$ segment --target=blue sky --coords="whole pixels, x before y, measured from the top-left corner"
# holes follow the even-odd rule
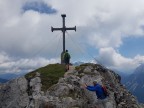
[[[121,45],[121,48],[120,46],[119,51],[123,56],[128,57],[133,57],[138,54],[143,55],[144,55],[144,48],[143,50],[144,42],[144,37],[140,37],[136,38],[137,37],[130,37],[132,38],[127,38],[123,39],[123,45]]]
[[[142,0],[108,0],[110,1],[104,0],[77,0],[35,0],[0,0],[0,39],[0,73],[7,73],[11,72],[18,73],[25,71],[29,71],[51,63],[55,63],[60,62],[60,54],[62,50],[62,34],[60,31],[55,32],[51,32],[51,26],[56,27],[62,27],[62,21],[61,14],[66,14],[66,27],[72,27],[77,26],[77,31],[67,31],[66,36],[66,49],[68,49],[72,57],[71,62],[81,61],[90,62],[95,62],[93,58],[101,63],[105,66],[109,68],[118,70],[118,71],[130,73],[138,66],[142,63],[144,63],[144,49],[143,51],[144,41],[144,1]]]

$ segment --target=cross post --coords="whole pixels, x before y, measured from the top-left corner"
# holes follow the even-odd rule
[[[75,30],[76,32],[76,26],[74,27],[66,27],[65,24],[65,20],[66,14],[62,14],[61,17],[62,15],[62,20],[63,24],[62,28],[55,28],[51,27],[51,31],[53,32],[54,31],[62,31],[63,33],[63,50],[61,54],[61,63],[63,64],[64,63],[63,56],[63,55],[65,51],[65,34],[66,30]]]

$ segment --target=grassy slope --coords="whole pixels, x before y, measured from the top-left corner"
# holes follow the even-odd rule
[[[44,67],[40,68],[25,75],[26,78],[29,79],[30,79],[34,77],[36,72],[39,72],[41,75],[40,76],[42,84],[42,90],[45,91],[51,86],[52,86],[52,85],[57,83],[60,77],[63,77],[65,72],[65,68],[64,65],[58,64],[52,64],[48,65]]]

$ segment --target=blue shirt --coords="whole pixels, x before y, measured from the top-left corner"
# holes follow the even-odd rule
[[[91,91],[95,91],[98,99],[105,99],[106,97],[104,93],[104,91],[101,85],[97,84],[93,86],[87,86],[87,89]]]

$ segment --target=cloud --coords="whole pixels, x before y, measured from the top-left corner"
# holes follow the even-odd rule
[[[62,50],[62,35],[61,31],[57,32],[51,32],[51,26],[56,27],[62,27],[62,19],[60,15],[64,13],[67,15],[66,20],[66,27],[72,27],[77,26],[77,32],[72,31],[68,31],[69,34],[71,34],[74,41],[81,43],[85,43],[84,51],[87,51],[87,46],[91,46],[94,49],[100,50],[100,51],[104,48],[109,48],[116,49],[120,47],[123,43],[123,38],[130,37],[135,37],[144,36],[143,25],[144,27],[144,1],[142,0],[116,0],[118,1],[112,0],[89,0],[91,1],[85,0],[34,0],[28,1],[30,0],[3,0],[5,1],[0,0],[0,25],[1,23],[0,30],[0,51],[6,53],[7,55],[3,54],[3,60],[2,64],[5,60],[11,60],[8,65],[12,67],[14,62],[19,62],[12,59],[19,58],[23,61],[27,59],[31,59],[35,61],[34,58],[40,57],[49,60],[52,58],[58,58]],[[108,66],[113,65],[111,66],[123,67],[122,63],[128,63],[135,58],[128,58],[124,57],[120,54],[114,50],[113,52],[114,56],[112,57],[108,56],[113,60],[106,59],[112,62],[108,62]],[[66,47],[71,53],[76,60],[82,56],[77,54],[77,53],[81,52],[77,48],[76,44],[69,42],[69,37],[70,36],[66,35]],[[120,63],[115,61],[115,56],[121,60]],[[136,56],[135,60],[137,60],[143,56]],[[130,67],[134,65],[133,63],[130,63]],[[51,12],[54,13],[56,14],[51,14]]]
[[[13,73],[13,72],[15,73],[28,72],[43,66],[50,64],[56,63],[60,63],[60,59],[58,58],[54,58],[48,59],[41,57],[28,58],[30,59],[26,58],[16,59],[8,56],[6,53],[2,52],[0,54],[0,74],[3,73]]]
[[[144,13],[143,15],[144,10],[143,6],[144,2],[141,0],[137,2],[136,0],[131,1],[129,0],[123,1],[125,0],[117,0],[119,1],[111,0],[108,1],[104,0],[99,1],[97,0],[90,0],[92,1],[81,0],[77,1],[73,0],[69,0],[68,2],[56,0],[51,0],[46,2],[50,4],[56,9],[59,10],[59,13],[67,13],[68,19],[67,25],[77,25],[78,29],[78,35],[73,34],[75,38],[79,39],[79,37],[83,38],[86,42],[87,39],[87,43],[97,48],[108,47],[112,47],[117,48],[121,46],[123,44],[122,39],[126,37],[141,36],[143,36],[144,32],[142,27],[144,23],[143,19],[144,17]]]
[[[1,52],[0,55],[0,64],[2,64],[4,62],[8,62],[10,59],[8,55],[4,52]]]
[[[112,69],[115,69],[125,73],[125,72],[128,73],[126,72],[132,73],[136,67],[137,67],[142,63],[144,63],[144,56],[142,56],[138,55],[133,58],[127,58],[123,56],[117,51],[111,47],[107,47],[109,48],[101,48],[99,52],[98,61],[108,67]]]
[[[53,14],[57,12],[55,9],[53,9],[45,3],[41,1],[29,1],[31,2],[26,2],[23,7],[22,10],[23,8],[24,12],[29,10],[33,10],[38,12],[41,13],[49,14]]]

